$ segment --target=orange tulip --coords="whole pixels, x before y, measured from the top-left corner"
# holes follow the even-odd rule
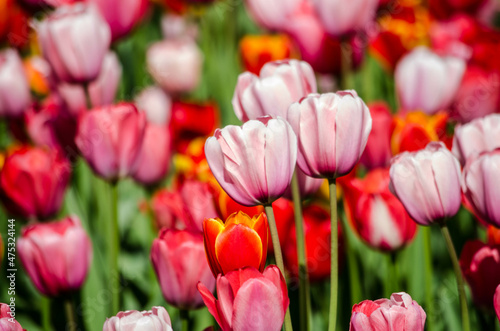
[[[264,213],[257,215],[252,218],[242,212],[238,212],[229,216],[224,223],[220,218],[210,219],[206,219],[203,223],[203,227],[205,250],[210,267],[215,277],[219,274],[225,274],[231,271],[246,267],[254,267],[262,272],[264,269],[267,255],[268,227],[267,219]]]
[[[292,51],[292,41],[285,35],[246,35],[240,42],[240,51],[243,63],[246,70],[258,75],[262,67],[268,62],[290,58]]]

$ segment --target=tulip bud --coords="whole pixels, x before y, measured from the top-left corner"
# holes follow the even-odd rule
[[[96,79],[101,71],[102,64],[110,43],[110,29],[95,7],[91,5],[77,3],[72,5],[61,6],[47,18],[39,23],[37,28],[39,40],[43,55],[51,65],[59,80],[69,83],[87,83]]]
[[[8,49],[0,52],[0,116],[17,117],[23,113],[28,107],[31,100],[28,82],[21,59],[16,51],[12,49]]]
[[[366,300],[353,306],[349,331],[393,330],[406,331],[423,331],[425,326],[426,314],[419,304],[415,301],[407,293],[401,292],[392,294],[390,299],[381,299],[374,301]]]
[[[12,313],[11,315],[11,311],[10,306],[4,303],[0,303],[0,330],[3,331],[23,331],[23,330],[22,326],[14,319]]]
[[[405,152],[393,158],[390,170],[391,188],[415,222],[421,225],[429,225],[435,222],[441,222],[457,213],[461,204],[460,177],[461,173],[458,161],[445,146],[442,142],[430,142],[425,149],[413,153]]]
[[[92,258],[92,245],[90,240],[77,217],[72,216],[57,222],[40,223],[23,228],[21,237],[18,241],[18,252],[22,263],[35,287],[43,294],[50,297],[56,297],[80,289],[86,277]]]
[[[215,284],[215,280],[206,261],[205,251],[203,243],[203,235],[199,233],[177,230],[163,229],[158,238],[154,240],[151,252],[151,259],[165,300],[170,304],[181,309],[195,309],[201,307],[203,303],[201,296],[195,289],[199,281],[208,285],[209,291],[213,291]]]
[[[153,123],[160,125],[166,125],[170,122],[172,110],[172,101],[170,97],[161,89],[155,86],[151,86],[143,90],[140,94],[135,97],[135,103],[138,109],[144,111],[146,115],[148,122]]]
[[[220,274],[217,278],[217,299],[213,296],[212,291],[202,283],[198,283],[198,288],[209,311],[214,317],[223,331],[241,331],[245,330],[264,331],[276,331],[281,330],[289,300],[286,283],[279,269],[271,264],[262,274],[256,268],[247,268],[230,272],[225,275]]]
[[[152,307],[152,310],[139,312],[135,310],[120,312],[115,316],[106,319],[103,327],[103,331],[172,331],[172,327],[170,317],[165,308],[161,307]]]

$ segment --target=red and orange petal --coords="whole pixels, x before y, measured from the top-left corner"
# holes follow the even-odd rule
[[[496,227],[489,225],[487,229],[487,241],[489,245],[500,245],[500,229]]]
[[[24,62],[24,66],[27,76],[29,84],[32,90],[37,94],[42,95],[46,95],[50,92],[48,83],[46,79],[42,73],[36,69],[32,63],[32,58],[27,58]]]
[[[216,242],[218,236],[224,229],[224,224],[221,219],[216,218],[214,219],[208,219],[204,220],[203,225],[203,230],[205,251],[210,268],[215,277],[222,272],[222,268],[219,263],[217,259],[215,250]]]
[[[246,70],[258,75],[262,67],[268,62],[290,58],[292,51],[292,41],[285,35],[280,34],[276,35],[248,35],[242,38],[240,42],[240,53],[245,70]]]

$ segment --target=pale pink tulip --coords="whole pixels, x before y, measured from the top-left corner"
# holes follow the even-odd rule
[[[30,90],[26,74],[21,59],[16,51],[12,49],[8,49],[0,52],[0,117],[6,116],[11,117],[17,117],[23,114],[27,109],[31,101]]]
[[[160,125],[165,125],[169,123],[171,118],[172,108],[172,101],[170,97],[160,88],[155,86],[151,86],[143,90],[140,94],[135,97],[135,103],[140,111],[144,111],[149,122],[154,123]]]
[[[257,24],[267,29],[279,31],[283,30],[285,26],[289,21],[290,17],[304,0],[275,0],[271,1],[261,0],[245,0],[246,7],[250,15]]]
[[[11,314],[11,311],[10,306],[4,303],[0,303],[0,331],[23,331],[22,327],[13,316],[16,314]],[[15,301],[11,302],[15,308]]]
[[[187,37],[192,39],[196,39],[198,34],[197,26],[192,22],[187,19],[185,15],[181,15],[169,12],[163,15],[161,22],[162,31],[164,39],[177,39]]]
[[[171,321],[168,313],[164,307],[152,307],[152,310],[139,312],[135,310],[120,312],[115,316],[106,319],[103,327],[103,331],[172,331]]]

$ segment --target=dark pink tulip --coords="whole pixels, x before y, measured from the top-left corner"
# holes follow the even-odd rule
[[[18,241],[18,252],[22,263],[35,287],[43,294],[50,297],[56,297],[79,289],[85,280],[92,257],[92,246],[89,238],[76,215],[57,222],[39,223],[23,228],[21,237]]]
[[[481,219],[496,227],[500,227],[500,206],[498,202],[500,201],[500,187],[497,181],[500,176],[500,148],[490,152],[484,153],[477,157],[473,157],[468,160],[463,171],[462,188],[464,193],[474,210]]]
[[[269,116],[246,122],[243,126],[227,126],[222,129],[217,129],[213,137],[208,138],[205,145],[205,153],[210,169],[221,186],[232,199],[245,206],[251,206],[271,203],[284,194],[290,182],[295,167],[297,156],[297,139],[290,125],[281,118],[273,119]]]
[[[0,303],[0,331],[23,331],[23,329],[21,325],[15,319],[11,314],[11,311],[10,306],[4,303]]]
[[[469,123],[455,127],[452,152],[462,165],[465,165],[467,160],[472,156],[480,154],[483,152],[488,152],[500,147],[500,114],[492,114],[483,118],[476,119]]]
[[[284,29],[285,25],[289,23],[290,15],[294,13],[294,12],[304,0],[277,0],[273,1],[259,0],[245,0],[246,7],[250,15],[257,24],[267,29],[272,30],[280,31]]]
[[[145,112],[147,118],[149,122],[154,123],[160,125],[165,125],[169,123],[171,118],[172,108],[172,100],[160,87],[152,86],[145,89],[137,95],[135,99],[135,103],[138,109]]]
[[[51,65],[54,72],[59,80],[68,83],[87,83],[96,79],[101,71],[102,64],[110,43],[110,29],[95,7],[80,3],[70,5],[61,6],[47,18],[39,23],[37,28],[39,40],[43,55]]]
[[[76,143],[82,154],[96,174],[108,180],[115,180],[133,174],[137,167],[137,158],[141,150],[146,129],[146,120],[144,112],[139,112],[133,104],[127,103],[121,103],[116,105],[98,108],[89,112],[83,113],[79,119],[76,139]]]
[[[495,292],[494,297],[494,303],[493,301],[495,311],[496,313],[497,318],[500,322],[500,285],[498,285]]]
[[[465,70],[466,64],[463,59],[455,57],[441,57],[428,48],[422,46],[416,48],[401,59],[397,65],[395,71],[395,78],[396,88],[402,108],[406,110],[420,110],[428,114],[433,114],[441,110],[447,109],[451,104],[457,92]]]
[[[114,41],[128,34],[140,20],[144,16],[149,4],[148,0],[84,0],[88,3],[94,4],[98,9],[110,27],[112,39]]]
[[[198,288],[209,311],[214,317],[223,331],[242,331],[246,330],[261,331],[276,331],[281,330],[286,310],[289,304],[287,286],[282,274],[276,266],[272,265],[266,268],[262,274],[255,268],[250,267],[227,273],[225,275],[219,274],[217,278],[217,299],[213,296],[212,291],[201,282]]]
[[[26,75],[21,59],[16,51],[12,49],[8,49],[0,52],[0,117],[6,116],[11,117],[18,117],[27,109],[31,101],[29,84]]]
[[[195,309],[203,306],[203,301],[196,287],[199,281],[206,284],[209,291],[213,291],[215,285],[215,281],[206,258],[202,233],[181,230],[163,229],[158,238],[154,240],[151,252],[151,258],[164,298],[169,304],[182,309]]]
[[[292,103],[297,101],[311,93],[317,93],[316,79],[313,70],[307,62],[294,60],[285,60],[267,63],[260,71],[260,77],[248,72],[239,75],[232,102],[236,116],[243,122],[250,120],[256,119],[261,116],[270,115],[274,117],[279,116],[286,118],[288,108]]]
[[[460,207],[461,203],[460,179],[461,173],[459,162],[442,142],[431,142],[422,150],[415,152],[405,152],[396,156],[391,162],[390,174],[391,180],[391,188],[415,222],[421,225],[429,225],[435,222],[439,222],[455,215]]]
[[[366,145],[372,125],[369,109],[354,90],[323,94],[312,94],[298,102],[291,105],[289,109],[287,118],[298,138],[298,151],[297,166],[307,175],[319,178],[337,178],[350,172],[358,161]]]
[[[353,306],[349,331],[363,331],[386,330],[411,331],[423,331],[425,326],[426,314],[420,305],[415,301],[407,293],[401,292],[392,294],[390,299],[381,299],[374,301],[366,300]]]
[[[152,310],[139,312],[135,310],[120,312],[115,316],[106,319],[103,327],[103,331],[172,331],[172,327],[170,317],[165,308],[161,307],[152,307]]]

